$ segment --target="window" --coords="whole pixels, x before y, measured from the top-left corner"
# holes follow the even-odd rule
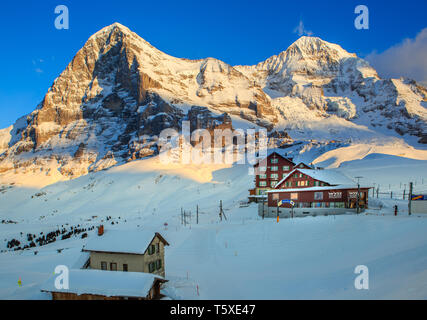
[[[267,179],[267,174],[260,174],[259,177],[261,179]]]
[[[278,179],[279,178],[279,174],[271,174],[270,177],[272,179]]]
[[[162,268],[162,261],[161,260],[157,260],[156,263],[156,269],[159,270]]]
[[[288,175],[286,174],[284,174],[283,173],[282,178],[284,178]]]
[[[272,164],[277,164],[279,159],[277,158],[272,158],[271,161]]]
[[[156,248],[155,244],[151,244],[148,248],[148,254],[151,255],[155,254],[156,250]]]
[[[261,172],[266,172],[266,167],[260,167],[259,170]]]
[[[315,192],[314,196],[314,200],[323,200],[323,192]]]
[[[335,208],[345,208],[345,206],[344,202],[335,202],[334,205]]]
[[[290,167],[288,166],[283,166],[282,170],[283,168],[283,171],[289,171],[290,169]]]
[[[278,171],[278,166],[272,166],[271,169],[271,171]]]
[[[110,263],[110,270],[113,271],[117,271],[117,263]]]
[[[298,173],[295,173],[294,176],[294,178],[298,178]]]
[[[101,270],[107,270],[107,262],[101,262]]]
[[[278,183],[276,181],[272,181],[270,184],[270,185],[273,189],[276,185]]]
[[[123,264],[123,270],[124,272],[128,272],[128,264]]]
[[[156,252],[159,253],[160,253],[160,245],[158,242],[156,245]]]
[[[290,197],[292,201],[293,200],[298,200],[298,193],[291,193]]]
[[[267,182],[265,181],[260,181],[259,184],[260,187],[266,187],[267,186]]]
[[[149,264],[149,272],[151,273],[155,271],[155,266],[156,268],[155,263],[156,262],[152,262],[150,263]]]
[[[303,178],[304,177],[302,173],[300,173],[299,176],[301,178]]]

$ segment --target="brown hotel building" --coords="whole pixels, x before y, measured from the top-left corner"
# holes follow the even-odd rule
[[[303,163],[295,164],[292,158],[288,158],[283,156],[276,152],[272,152],[268,157],[260,161],[254,166],[255,182],[255,188],[249,190],[252,197],[264,198],[264,196],[268,190],[274,189],[278,183],[280,181],[288,175],[292,171],[296,168],[301,168],[310,169],[310,167]]]
[[[297,168],[292,171],[280,181],[279,181],[274,189],[267,191],[267,204],[260,204],[259,215],[266,216],[276,217],[278,214],[283,217],[325,214],[343,214],[357,211],[357,200],[359,197],[359,213],[368,207],[368,197],[370,187],[362,186],[359,189],[356,182],[336,170],[324,170],[302,169]]]

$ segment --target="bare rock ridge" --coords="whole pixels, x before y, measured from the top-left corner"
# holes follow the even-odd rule
[[[39,172],[48,175],[58,174],[67,178],[74,178],[88,173],[108,168],[117,164],[157,154],[158,146],[153,138],[166,128],[181,129],[183,121],[190,121],[192,130],[198,129],[235,128],[241,120],[251,126],[267,128],[274,143],[280,145],[291,137],[277,125],[290,118],[294,110],[289,108],[287,103],[298,101],[323,118],[335,116],[354,122],[362,122],[373,128],[382,127],[402,135],[418,136],[421,143],[427,143],[427,90],[415,82],[408,80],[382,80],[368,63],[338,46],[314,37],[301,37],[285,51],[254,66],[232,66],[212,58],[197,60],[178,59],[161,52],[124,26],[116,23],[99,31],[91,37],[53,84],[42,101],[32,113],[17,120],[11,128],[0,130],[0,174]]]

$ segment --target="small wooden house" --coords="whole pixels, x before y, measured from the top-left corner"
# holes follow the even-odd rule
[[[159,233],[151,232],[146,230],[130,231],[104,230],[95,238],[89,241],[83,249],[84,252],[89,252],[90,256],[88,268],[97,270],[112,271],[134,272],[149,273],[165,276],[165,252],[164,247],[170,245]]]
[[[73,269],[69,271],[69,285],[66,289],[56,288],[55,283],[56,275],[51,276],[41,288],[41,292],[46,292],[51,294],[53,300],[157,300],[161,298],[160,287],[162,283],[167,282],[163,278],[152,274],[137,272],[113,272],[109,271]]]

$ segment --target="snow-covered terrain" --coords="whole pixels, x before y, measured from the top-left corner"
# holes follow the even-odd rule
[[[116,23],[94,34],[55,81],[37,108],[0,133],[0,299],[47,299],[48,295],[40,293],[40,285],[50,276],[57,264],[79,269],[82,262],[81,249],[95,234],[96,226],[104,224],[107,230],[137,230],[143,228],[158,230],[172,245],[166,249],[166,284],[163,291],[170,299],[180,299],[389,298],[427,299],[427,214],[407,216],[407,198],[409,182],[414,182],[414,192],[427,193],[427,89],[410,79],[382,79],[367,62],[337,45],[312,37],[302,37],[280,54],[254,66],[231,66],[216,59],[189,60],[172,57],[158,50],[127,28]],[[375,188],[370,193],[370,208],[365,214],[283,220],[279,223],[258,217],[256,206],[244,204],[255,180],[248,164],[221,165],[162,163],[159,158],[159,134],[166,129],[182,130],[184,121],[190,123],[191,131],[204,128],[210,133],[217,129],[267,129],[269,149],[279,149],[295,161],[338,170]],[[368,265],[371,277],[370,289],[362,292],[354,288],[354,268],[359,265]],[[193,214],[185,227],[181,223],[181,209]],[[220,222],[218,214],[221,200],[228,220]],[[399,217],[392,216],[395,204],[399,209]],[[199,206],[199,225],[194,214]]]
[[[427,299],[427,273],[425,268],[427,261],[427,215],[407,217],[407,201],[400,199],[400,182],[408,183],[412,177],[416,183],[415,191],[427,190],[427,162],[390,156],[372,154],[364,159],[342,163],[341,170],[350,176],[363,175],[368,183],[374,180],[381,186],[381,193],[390,187],[395,193],[394,199],[382,194],[370,199],[371,209],[365,214],[281,220],[279,224],[272,220],[262,220],[257,214],[257,205],[241,206],[253,184],[253,176],[248,175],[248,165],[236,165],[219,168],[208,166],[197,168],[167,168],[156,158],[136,161],[105,171],[97,172],[69,181],[59,182],[41,189],[16,186],[2,189],[0,196],[0,216],[4,223],[0,224],[0,299],[49,299],[48,295],[39,292],[40,286],[60,263],[77,269],[83,245],[97,234],[95,230],[88,230],[89,237],[81,240],[81,233],[67,239],[17,252],[6,249],[7,240],[16,239],[25,245],[27,234],[37,235],[72,226],[89,229],[103,223],[107,230],[134,230],[145,228],[158,230],[172,246],[166,248],[166,276],[170,281],[162,291],[171,299],[293,299],[312,298],[391,299]],[[354,288],[354,270],[357,265],[367,265],[370,272],[370,290],[360,291]],[[193,212],[186,227],[181,224],[181,208]],[[227,220],[219,222],[219,200],[223,200]],[[399,217],[392,216],[394,204],[399,205]],[[194,215],[199,204],[199,225]],[[400,174],[395,171],[403,167],[407,169]],[[23,287],[18,286],[19,277]]]

